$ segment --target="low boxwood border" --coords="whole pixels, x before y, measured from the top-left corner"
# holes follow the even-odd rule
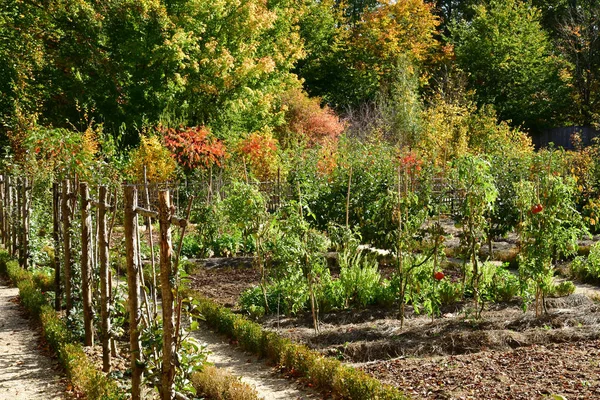
[[[337,398],[357,400],[371,399],[390,400],[403,400],[409,398],[394,387],[382,383],[378,380],[365,373],[331,358],[326,357],[317,352],[283,337],[274,332],[263,329],[260,325],[245,318],[189,289],[184,289],[184,296],[193,298],[197,301],[200,312],[206,323],[220,332],[238,341],[241,347],[262,357],[266,357],[276,363],[295,376],[301,376],[305,378],[318,389],[330,393]]]
[[[32,272],[22,269],[15,260],[11,260],[6,251],[0,251],[0,274],[8,277],[19,289],[19,294],[22,303],[33,316],[41,322],[45,338],[57,355],[74,386],[84,393],[89,400],[118,400],[128,398],[119,388],[116,382],[94,367],[93,363],[89,360],[80,344],[73,342],[72,337],[65,323],[48,303],[37,284]]]

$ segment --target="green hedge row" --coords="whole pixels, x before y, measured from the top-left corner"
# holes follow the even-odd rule
[[[276,333],[265,330],[258,324],[215,303],[190,290],[186,290],[185,295],[197,300],[199,309],[206,322],[220,332],[234,338],[243,348],[260,356],[268,358],[284,368],[293,375],[306,377],[316,388],[329,392],[337,398],[360,400],[368,399],[393,400],[408,399],[398,389],[383,384],[376,379],[361,371],[343,364],[337,360],[325,357],[303,345],[294,343],[290,340],[282,337]]]
[[[9,277],[12,282],[17,285],[22,303],[32,315],[41,321],[45,338],[57,354],[74,386],[86,394],[88,400],[119,400],[127,397],[118,387],[116,383],[94,367],[87,357],[80,343],[73,343],[71,335],[65,323],[48,303],[37,284],[39,280],[35,278],[33,273],[19,267],[18,263],[10,258],[5,251],[0,251],[0,273]]]
[[[226,370],[209,365],[205,365],[202,370],[194,373],[191,379],[194,386],[199,396],[213,400],[261,400],[256,390],[232,375]]]

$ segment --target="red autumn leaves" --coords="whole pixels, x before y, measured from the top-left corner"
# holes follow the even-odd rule
[[[214,164],[220,166],[226,155],[226,151],[224,143],[218,139],[212,136],[208,128],[202,126],[200,127],[181,127],[177,129],[173,128],[157,128],[163,134],[165,146],[171,151],[179,164],[191,170],[200,167],[207,168]]]

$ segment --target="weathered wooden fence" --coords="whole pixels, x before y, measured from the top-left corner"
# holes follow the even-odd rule
[[[122,193],[123,202],[122,209],[127,272],[130,347],[132,378],[132,399],[140,399],[143,370],[143,354],[140,343],[140,330],[143,323],[146,327],[157,314],[157,286],[161,291],[163,329],[162,368],[160,391],[163,399],[173,399],[175,368],[175,355],[181,319],[181,315],[175,312],[177,302],[174,285],[176,281],[178,255],[173,263],[173,248],[171,236],[171,228],[173,224],[181,229],[181,240],[188,224],[192,196],[187,196],[189,203],[186,219],[176,217],[172,197],[172,191],[165,187],[142,185],[145,202],[144,207],[138,205],[138,190],[141,185],[124,185],[111,192],[107,186],[92,188],[85,182],[79,182],[73,178],[51,184],[52,240],[55,248],[53,257],[56,311],[61,311],[64,297],[67,316],[74,308],[74,275],[75,257],[79,256],[81,283],[81,302],[83,310],[84,334],[84,346],[94,345],[94,294],[100,294],[99,305],[101,317],[100,331],[103,353],[103,371],[110,372],[111,358],[116,353],[111,328],[111,313],[113,284],[110,267],[109,250],[111,236],[118,211],[117,203],[118,193]],[[0,239],[11,256],[18,258],[21,267],[27,268],[29,264],[29,245],[32,183],[26,178],[5,173],[0,175]],[[149,245],[152,249],[153,282],[149,299],[144,287],[140,243],[139,215],[146,218]],[[156,283],[152,228],[152,219],[159,221],[160,229],[160,283]],[[92,189],[97,190],[97,199],[92,196]],[[74,240],[78,237],[80,241],[74,247]],[[92,274],[97,269],[99,277]],[[75,249],[79,249],[79,255],[75,254]]]
[[[550,129],[540,133],[532,134],[532,141],[536,148],[541,148],[548,147],[550,143],[553,143],[555,147],[561,147],[567,150],[573,150],[574,146],[572,142],[572,138],[574,134],[578,134],[580,136],[582,145],[587,146],[591,145],[594,138],[600,137],[600,131],[594,129],[588,126],[570,126]]]

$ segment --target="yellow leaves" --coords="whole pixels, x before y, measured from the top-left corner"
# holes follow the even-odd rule
[[[439,164],[443,163],[466,152],[467,148],[467,143],[468,128],[466,122],[466,117],[470,111],[468,108],[454,104],[450,104],[440,99],[434,103],[423,113],[423,122],[424,130],[422,138],[419,144],[420,149],[427,158]]]
[[[99,149],[97,132],[90,127],[88,127],[84,133],[82,140],[82,151],[91,158],[92,158],[97,154]]]
[[[130,154],[130,164],[127,170],[128,174],[140,182],[143,181],[143,171],[145,165],[148,182],[163,182],[172,179],[175,175],[176,163],[167,148],[163,146],[158,137],[154,136],[150,137],[142,136],[140,146],[136,149],[132,150]]]
[[[354,45],[380,59],[383,64],[394,65],[394,61],[399,54],[409,53],[418,60],[422,60],[438,43],[434,37],[439,21],[431,12],[431,6],[421,0],[410,0],[394,2],[386,0],[381,0],[381,5],[374,10],[366,13],[355,34]]]

